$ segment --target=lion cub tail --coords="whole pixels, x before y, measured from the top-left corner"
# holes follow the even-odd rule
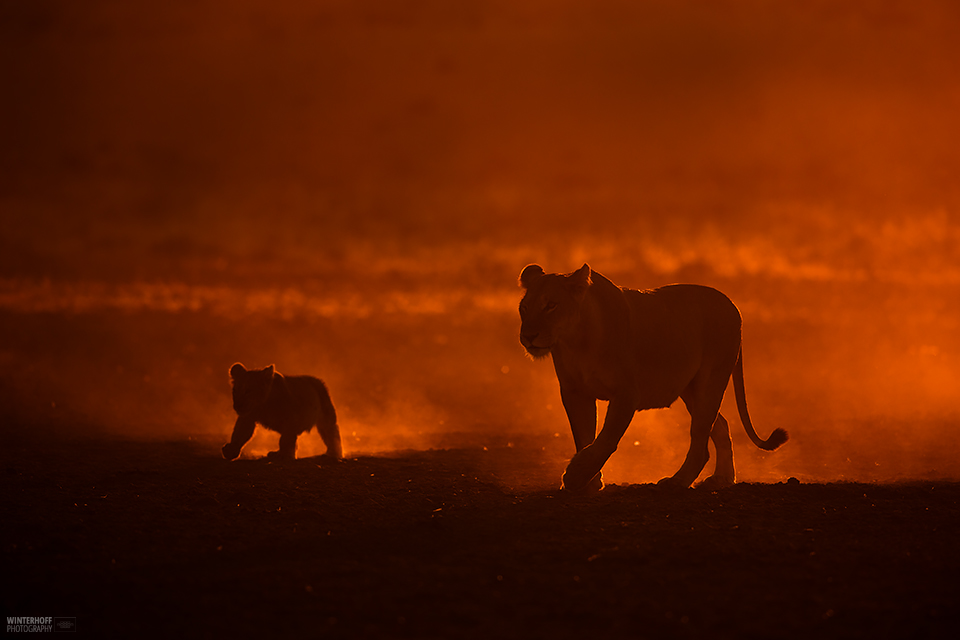
[[[761,449],[771,451],[777,449],[789,439],[788,433],[783,428],[776,428],[766,440],[761,439],[752,425],[747,408],[745,396],[741,346],[733,373],[734,390],[740,418],[746,433],[754,444]]]

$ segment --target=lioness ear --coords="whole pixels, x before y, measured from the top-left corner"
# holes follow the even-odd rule
[[[230,367],[229,373],[232,380],[236,379],[242,374],[246,373],[245,367],[240,363],[236,363]]]
[[[584,263],[582,267],[569,276],[571,285],[577,298],[581,298],[592,283],[591,276],[592,271],[588,264]]]
[[[272,376],[275,372],[275,366],[276,365],[272,364],[270,365],[263,370],[268,373]]]
[[[526,289],[528,289],[540,278],[544,276],[544,271],[538,264],[530,264],[523,269],[520,275],[519,280],[520,286]]]

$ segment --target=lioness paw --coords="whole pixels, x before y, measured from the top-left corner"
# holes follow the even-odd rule
[[[581,452],[573,457],[562,476],[561,481],[561,490],[594,492],[602,489],[603,485],[600,472],[596,471],[596,467],[590,459]]]
[[[600,492],[605,486],[602,480],[601,473],[597,473],[587,484],[579,488],[573,488],[566,483],[567,478],[567,474],[565,473],[562,478],[560,490],[565,492],[579,494],[591,494]]]

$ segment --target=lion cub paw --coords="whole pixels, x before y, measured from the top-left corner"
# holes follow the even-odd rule
[[[224,459],[229,460],[233,460],[239,457],[241,451],[241,447],[237,447],[228,443],[223,446],[221,451]]]
[[[663,488],[670,490],[675,490],[684,489],[688,487],[690,483],[686,483],[674,477],[666,477],[657,482],[657,486]]]
[[[715,491],[733,486],[735,483],[733,479],[713,475],[708,477],[699,483],[695,485],[696,488],[711,491]]]

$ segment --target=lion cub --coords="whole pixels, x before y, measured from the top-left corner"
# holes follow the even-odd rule
[[[342,447],[335,409],[325,385],[320,379],[307,375],[286,377],[275,371],[274,364],[262,369],[248,370],[240,363],[235,363],[229,371],[233,389],[233,406],[238,416],[230,442],[223,446],[222,453],[227,460],[239,457],[242,447],[251,439],[257,423],[281,434],[278,451],[269,452],[267,458],[295,459],[297,437],[315,427],[327,448],[326,454],[338,460],[342,458]]]

